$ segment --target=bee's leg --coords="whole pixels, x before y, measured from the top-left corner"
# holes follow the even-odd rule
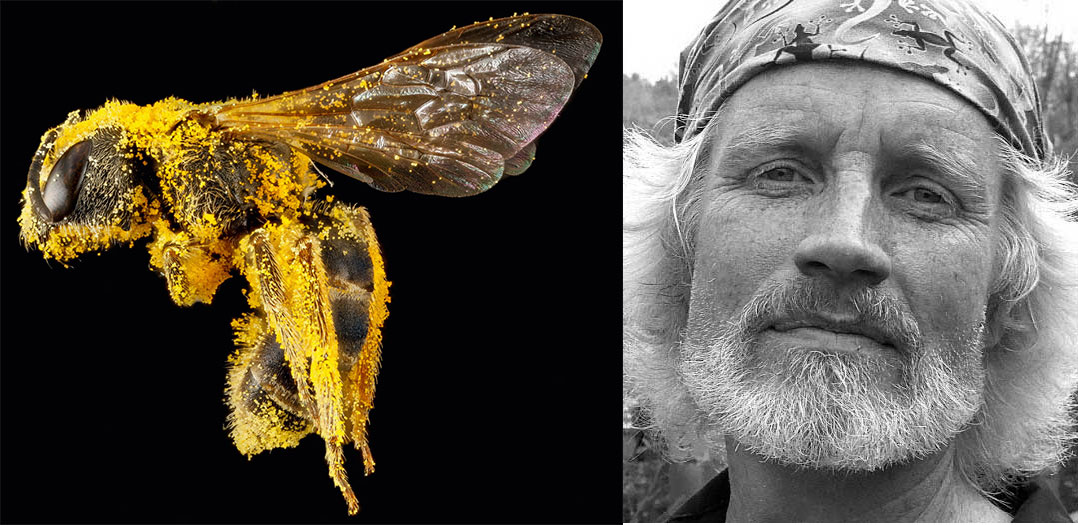
[[[240,247],[244,254],[245,263],[242,270],[252,287],[249,297],[251,305],[264,311],[280,345],[291,373],[301,405],[319,431],[317,409],[312,397],[308,370],[309,354],[301,342],[290,311],[290,302],[285,288],[284,277],[269,231],[260,227],[241,242]]]
[[[193,243],[186,234],[173,232],[163,225],[165,221],[160,221],[156,226],[157,233],[154,242],[149,245],[151,266],[155,267],[165,276],[170,295],[174,302],[181,306],[188,306],[197,302],[210,303],[219,285],[230,276],[232,266],[229,255],[234,249],[234,244],[228,241],[220,240],[207,245]]]
[[[300,403],[294,381],[274,332],[260,314],[249,314],[233,321],[238,350],[229,360],[231,365],[227,381],[226,400],[231,410],[229,417],[230,434],[238,450],[249,457],[264,450],[296,446],[302,438],[312,431],[312,425]]]
[[[338,349],[325,270],[322,263],[318,238],[304,231],[298,223],[268,226],[255,231],[247,239],[249,266],[246,270],[263,308],[275,329],[292,373],[300,399],[309,414],[316,430],[326,443],[326,458],[331,478],[342,492],[351,515],[359,511],[358,502],[347,479],[342,448],[346,440],[342,395],[343,387],[338,367]]]
[[[162,251],[162,272],[165,276],[170,295],[177,304],[182,305],[186,305],[190,287],[184,268],[183,253],[180,247],[170,243],[165,246]]]
[[[347,479],[342,448],[346,440],[344,411],[342,404],[343,385],[339,369],[339,353],[326,273],[322,261],[319,241],[313,234],[301,234],[290,249],[294,256],[291,267],[292,272],[293,312],[306,346],[312,350],[310,370],[318,412],[320,434],[326,442],[326,458],[331,476],[344,495],[349,507],[349,513],[353,514],[358,511],[358,504]]]
[[[388,314],[386,305],[389,301],[388,287],[379,245],[365,209],[334,205],[321,216],[319,236],[322,246],[322,258],[327,275],[340,355],[340,372],[344,378],[344,403],[348,418],[349,439],[362,454],[366,475],[373,473],[375,464],[367,439],[366,430],[375,391],[376,378],[379,370],[381,345],[381,328]]]

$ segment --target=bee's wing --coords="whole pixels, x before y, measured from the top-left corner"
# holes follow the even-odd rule
[[[364,70],[321,85],[265,99],[229,104],[216,110],[217,123],[236,133],[286,143],[320,162],[384,191],[408,191],[447,196],[468,196],[488,189],[506,173],[515,174],[525,170],[535,147],[530,144],[553,121],[594,60],[601,38],[593,26],[579,19],[555,15],[531,15],[485,22],[445,33]]]
[[[414,50],[446,46],[458,43],[494,43],[525,46],[549,52],[561,58],[573,71],[575,79],[574,89],[578,87],[596,58],[602,41],[602,35],[592,24],[577,18],[563,15],[543,14],[532,15],[527,14],[477,23],[467,26],[453,29],[416,45],[391,59],[406,55]]]

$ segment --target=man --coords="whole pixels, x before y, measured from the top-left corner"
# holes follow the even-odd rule
[[[741,0],[727,4],[682,55],[678,124],[672,149],[633,135],[627,145],[624,292],[626,386],[644,402],[672,457],[706,449],[726,456],[727,469],[671,516],[674,521],[1069,521],[1057,498],[1025,481],[1058,465],[1070,436],[1069,398],[1078,380],[1078,232],[1074,221],[1075,199],[1044,135],[1036,86],[1017,46],[998,21],[964,0],[846,2],[811,0]]]

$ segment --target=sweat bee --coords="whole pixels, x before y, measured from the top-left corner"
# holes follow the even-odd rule
[[[602,40],[598,30],[583,20],[559,15],[521,15],[453,29],[359,72],[310,88],[273,97],[198,104],[172,98],[144,107],[112,100],[96,110],[73,112],[63,124],[46,132],[31,164],[19,219],[24,243],[65,264],[81,254],[149,238],[150,265],[164,276],[171,299],[179,306],[212,301],[217,288],[237,270],[251,286],[247,298],[254,312],[234,321],[238,351],[230,360],[227,391],[232,439],[244,455],[294,445],[313,432],[324,439],[331,480],[340,488],[351,514],[359,508],[344,471],[343,446],[351,443],[361,454],[366,474],[375,468],[366,433],[380,359],[381,327],[388,314],[389,287],[380,250],[368,212],[317,194],[328,182],[314,161],[387,192],[403,191],[445,196],[468,196],[486,191],[503,176],[526,171],[535,153],[534,142],[561,110],[596,58]]]

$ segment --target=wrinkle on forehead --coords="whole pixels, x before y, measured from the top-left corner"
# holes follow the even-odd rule
[[[759,74],[734,93],[724,105],[743,105],[747,110],[757,106],[784,106],[788,108],[815,111],[823,109],[815,106],[846,106],[857,103],[868,109],[870,104],[887,106],[916,103],[939,110],[926,114],[937,118],[943,114],[950,114],[964,121],[979,120],[988,128],[988,120],[972,105],[958,95],[931,81],[889,68],[862,63],[855,64],[836,60],[777,67]],[[805,96],[807,91],[823,92],[823,97]],[[825,95],[840,92],[840,96],[830,99]]]
[[[800,142],[804,147],[826,154],[855,151],[881,155],[885,150],[908,151],[911,145],[928,144],[945,153],[962,154],[965,168],[971,168],[969,158],[976,159],[976,172],[997,166],[995,133],[986,117],[961,97],[930,81],[886,68],[831,61],[782,67],[765,72],[750,80],[729,99],[723,109],[723,122],[707,131],[715,135],[709,141],[726,152],[743,153],[747,149]]]

